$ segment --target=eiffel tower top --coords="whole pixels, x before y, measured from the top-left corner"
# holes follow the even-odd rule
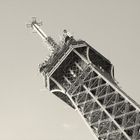
[[[57,44],[52,37],[48,36],[44,33],[40,27],[42,24],[42,22],[38,22],[36,18],[37,17],[32,17],[32,20],[30,24],[27,24],[28,29],[29,28],[31,28],[44,40],[47,45],[47,47],[50,52],[49,56],[47,58],[44,62],[45,63],[40,64],[40,72],[42,72],[44,67],[48,66],[46,67],[49,68],[49,67],[52,63],[54,59],[55,61],[55,57],[57,60],[57,57],[66,49],[66,45],[67,47],[69,43],[70,45],[70,43],[75,41],[72,36],[68,31],[64,29],[63,34],[62,41],[61,39],[60,45]]]
[[[65,30],[63,35],[64,39],[62,44],[58,45],[43,32],[39,27],[40,23],[38,23],[35,18],[29,26],[35,30],[50,46],[52,52],[48,60],[47,60],[42,64],[40,66],[40,72],[42,72],[45,78],[45,85],[48,89],[50,91],[62,100],[75,109],[76,109],[83,119],[85,123],[91,131],[94,136],[99,140],[136,140],[140,139],[140,106],[130,97],[118,86],[114,77],[114,67],[108,59],[94,49],[94,48],[84,41],[80,40],[75,40],[72,35]]]

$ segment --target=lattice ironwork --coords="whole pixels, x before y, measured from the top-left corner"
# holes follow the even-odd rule
[[[115,88],[110,85],[110,84],[91,68],[91,66],[88,66],[75,81],[71,86],[68,91],[68,93],[71,99],[77,107],[78,109],[84,117],[89,125],[93,131],[97,136],[99,140],[129,140],[127,139],[139,140],[140,138],[140,111],[139,111],[133,106],[129,100],[124,98],[121,94],[117,92]]]
[[[40,67],[40,72],[42,72],[45,77],[47,76],[46,82],[47,87],[57,96],[71,106],[76,109],[82,116],[85,120],[89,127],[96,135],[99,140],[140,140],[140,107],[127,95],[115,84],[114,77],[114,69],[110,61],[108,60],[84,41],[76,41],[73,37],[65,36],[69,39],[68,43],[65,42],[64,46],[61,47],[57,45],[53,39],[45,34],[39,27],[40,23],[39,24],[34,17],[33,20],[29,26],[33,28],[41,37],[43,39],[49,44],[48,47],[51,51],[50,50],[51,55],[49,59],[44,62]]]

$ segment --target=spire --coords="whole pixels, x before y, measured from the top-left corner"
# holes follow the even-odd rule
[[[36,18],[37,17],[32,17],[32,20],[30,24],[27,24],[27,27],[31,28],[44,40],[47,44],[47,48],[50,50],[51,54],[49,55],[52,55],[54,51],[55,50],[59,48],[59,47],[55,41],[54,41],[52,37],[48,36],[44,33],[40,27],[42,24],[42,22],[38,22]]]

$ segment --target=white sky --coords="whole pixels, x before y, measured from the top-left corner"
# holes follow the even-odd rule
[[[86,126],[78,114],[68,106],[56,97],[44,89],[44,80],[38,70],[38,64],[42,62],[48,53],[43,42],[36,34],[32,34],[30,30],[26,28],[26,25],[33,15],[42,20],[44,24],[42,28],[43,28],[45,32],[53,36],[57,41],[62,32],[63,29],[68,29],[76,37],[87,41],[90,45],[94,45],[97,50],[109,59],[110,59],[115,66],[115,72],[116,78],[125,91],[140,104],[139,82],[140,76],[140,7],[140,0],[85,0],[10,0],[0,0],[0,16],[1,20],[0,27],[0,83],[1,86],[0,91],[0,139],[3,140],[86,140],[92,140],[94,139]]]

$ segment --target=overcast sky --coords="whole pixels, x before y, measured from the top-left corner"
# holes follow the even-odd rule
[[[93,137],[79,115],[72,109],[44,88],[44,80],[38,69],[38,64],[42,62],[48,53],[44,43],[42,41],[37,34],[33,34],[31,30],[26,28],[26,24],[30,21],[31,17],[35,16],[42,20],[44,25],[42,27],[44,31],[58,41],[63,29],[67,29],[78,39],[82,39],[86,41],[111,61],[115,67],[115,75],[123,90],[140,104],[140,94],[139,89],[140,85],[139,81],[140,77],[140,1],[138,0],[70,0],[4,0],[0,0],[0,81],[0,139],[3,140],[93,140]]]

